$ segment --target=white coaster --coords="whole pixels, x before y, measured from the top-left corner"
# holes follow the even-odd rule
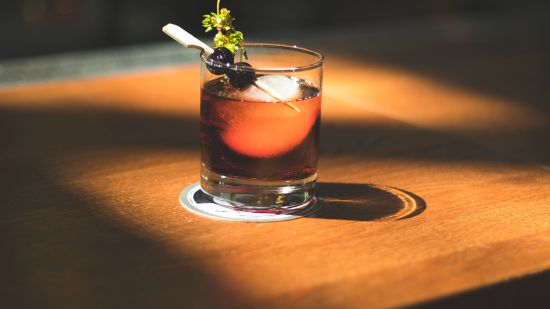
[[[200,183],[194,183],[185,188],[180,194],[179,199],[183,207],[196,214],[210,218],[221,220],[232,221],[257,222],[270,222],[291,220],[310,215],[319,209],[321,204],[319,200],[315,197],[310,201],[308,205],[304,208],[288,214],[281,214],[265,213],[238,211],[233,209],[215,204],[211,197],[201,191]]]

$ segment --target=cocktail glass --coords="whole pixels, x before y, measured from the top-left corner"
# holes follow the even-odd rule
[[[211,197],[215,203],[240,211],[250,212],[291,213],[311,207],[316,203],[315,189],[317,174],[322,88],[322,73],[324,58],[320,53],[300,47],[276,44],[248,43],[246,47],[249,62],[253,67],[249,68],[215,62],[202,53],[201,58],[201,127],[200,131],[201,151],[201,179],[200,184],[202,191]],[[222,68],[235,75],[245,72],[256,75],[257,80],[252,85],[238,89],[231,85],[227,75],[213,75],[206,66]],[[237,54],[235,62],[240,60]]]

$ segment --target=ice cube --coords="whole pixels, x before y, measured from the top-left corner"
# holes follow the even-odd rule
[[[300,88],[298,83],[296,80],[284,75],[264,75],[257,78],[256,83],[244,89],[239,92],[239,99],[250,101],[271,102],[292,101],[300,98],[301,94]]]

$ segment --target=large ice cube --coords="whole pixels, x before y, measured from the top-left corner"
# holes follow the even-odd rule
[[[292,101],[300,98],[301,94],[300,88],[297,81],[287,76],[281,75],[264,75],[257,78],[256,83],[238,92],[239,99],[247,101],[273,102],[288,101]]]

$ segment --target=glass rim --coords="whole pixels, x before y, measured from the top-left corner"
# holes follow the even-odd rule
[[[266,68],[262,67],[258,68],[252,67],[240,67],[234,64],[230,65],[206,58],[204,50],[200,55],[202,63],[219,68],[244,71],[250,71],[258,73],[283,73],[300,72],[315,69],[321,67],[325,60],[324,55],[315,51],[295,45],[291,45],[274,43],[246,43],[245,46],[256,47],[278,48],[291,50],[300,52],[317,57],[317,60],[310,64],[301,66],[280,67]]]

